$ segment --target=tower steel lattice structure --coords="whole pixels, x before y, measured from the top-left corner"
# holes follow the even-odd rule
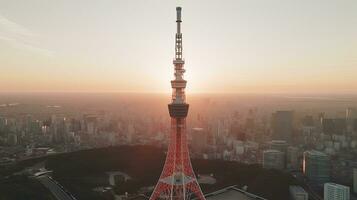
[[[181,14],[181,7],[176,7],[177,21],[176,19],[177,27],[177,31],[175,39],[175,58],[173,61],[175,71],[174,76],[174,80],[171,81],[172,91],[172,100],[168,107],[171,120],[170,142],[164,167],[158,182],[149,200],[187,200],[192,199],[205,200],[205,198],[198,183],[191,164],[187,142],[186,123],[186,117],[188,113],[189,106],[186,102],[185,91],[187,81],[184,79],[183,75],[185,71],[184,66],[185,61],[182,57],[182,51]]]

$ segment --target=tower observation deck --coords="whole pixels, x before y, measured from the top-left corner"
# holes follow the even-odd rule
[[[182,24],[181,13],[182,7],[176,7],[176,13],[177,17],[176,21],[177,25],[177,31],[175,37],[175,57],[173,61],[174,67],[174,80],[171,81],[172,91],[172,99],[170,104],[168,104],[169,113],[171,118],[170,142],[164,167],[158,182],[149,200],[188,200],[192,199],[205,200],[205,198],[198,183],[191,164],[187,143],[186,122],[186,117],[188,113],[189,106],[186,102],[185,91],[187,81],[183,79],[185,71],[184,66],[185,62],[182,56],[183,48],[182,43],[181,22]]]

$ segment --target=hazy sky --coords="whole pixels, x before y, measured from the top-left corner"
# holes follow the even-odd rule
[[[156,0],[0,0],[0,91],[119,91],[142,92],[169,92],[173,71],[172,59],[174,55],[175,9],[177,5],[183,6],[183,42],[187,73],[188,91],[195,92],[357,92],[357,0],[188,0],[184,1]]]

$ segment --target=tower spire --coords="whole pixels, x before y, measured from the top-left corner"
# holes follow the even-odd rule
[[[175,57],[173,61],[175,71],[174,74],[174,80],[171,81],[172,91],[172,100],[168,107],[171,120],[170,142],[164,167],[159,180],[149,200],[189,200],[195,198],[198,200],[206,200],[200,188],[193,170],[191,164],[187,142],[186,123],[186,117],[188,113],[189,106],[186,102],[185,91],[187,81],[183,77],[184,71],[184,61],[182,57],[181,11],[181,7],[176,7],[176,13],[177,17],[176,21],[177,25],[177,30],[175,40]]]
[[[182,8],[180,7],[176,7],[176,15],[177,31],[175,37],[175,58],[173,61],[173,63],[175,67],[175,72],[174,74],[175,78],[171,83],[173,91],[172,100],[173,103],[177,104],[181,103],[181,104],[185,103],[185,93],[184,91],[186,86],[186,82],[183,77],[185,72],[184,67],[184,63],[185,63],[182,57],[182,49],[183,51],[182,43],[181,22],[182,22],[181,17],[181,12]]]
[[[176,21],[177,25],[176,40],[175,51],[176,49],[175,59],[177,60],[181,60],[182,58],[182,41],[181,24],[182,20],[181,19],[181,12],[182,8],[180,7],[176,7],[176,14],[177,18]]]

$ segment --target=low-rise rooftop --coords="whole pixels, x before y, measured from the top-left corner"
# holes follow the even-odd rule
[[[250,193],[244,190],[240,189],[235,186],[231,186],[205,195],[206,199],[207,200],[268,200],[266,199]]]

